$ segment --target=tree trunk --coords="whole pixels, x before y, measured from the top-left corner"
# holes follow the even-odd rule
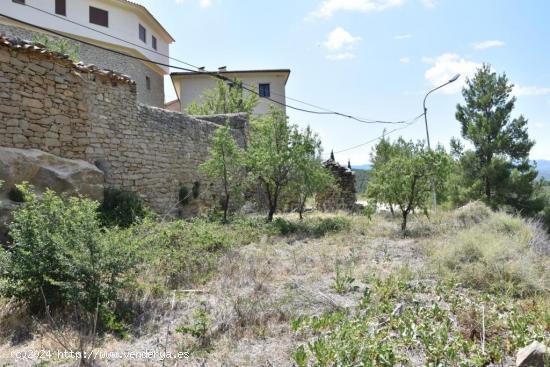
[[[485,176],[485,194],[488,201],[491,199],[491,193],[490,180],[488,176]]]
[[[227,215],[229,207],[229,197],[230,196],[226,195],[226,199],[225,197],[223,212],[224,210],[223,218],[223,222],[226,223],[227,223]]]
[[[390,203],[389,205],[390,207],[390,211],[393,219],[395,217],[395,213],[394,211],[393,204]]]
[[[272,205],[270,205],[270,206],[267,219],[268,222],[272,222],[273,221],[273,217],[276,209],[276,207]]]
[[[407,224],[407,220],[408,212],[406,211],[405,210],[402,214],[402,220],[401,229],[403,233],[404,235],[405,233]]]
[[[300,200],[299,208],[299,219],[302,220],[303,220],[303,214],[305,206],[305,203],[306,199],[302,199],[304,200]]]

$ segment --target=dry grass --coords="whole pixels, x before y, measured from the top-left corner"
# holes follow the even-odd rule
[[[301,315],[320,315],[326,312],[355,307],[361,299],[365,277],[374,276],[382,278],[406,268],[428,282],[438,268],[480,288],[493,290],[495,284],[506,285],[505,290],[528,292],[541,291],[548,286],[548,268],[542,273],[540,254],[548,249],[547,239],[536,225],[502,213],[492,213],[480,203],[473,203],[454,212],[441,212],[429,219],[415,214],[410,222],[411,236],[403,239],[398,224],[400,218],[392,218],[389,213],[377,215],[371,221],[361,216],[346,216],[351,225],[342,230],[317,236],[311,231],[281,235],[257,235],[252,243],[244,247],[230,246],[216,262],[215,270],[204,284],[200,283],[193,288],[186,282],[186,287],[155,293],[154,288],[139,292],[140,309],[147,310],[135,325],[135,332],[122,339],[105,336],[100,351],[137,351],[144,350],[191,351],[191,357],[182,364],[188,366],[293,366],[291,354],[304,340],[291,330],[291,320]],[[336,290],[336,268],[350,280],[342,293]],[[110,360],[105,365],[163,365],[162,363]],[[467,333],[474,328],[468,326],[478,315],[465,313],[460,321]],[[335,218],[332,214],[308,213],[309,220]],[[34,340],[20,347],[28,348],[39,345],[44,341],[36,335]],[[194,329],[199,337],[175,331],[183,327]],[[284,215],[285,220],[296,221],[297,215]],[[14,351],[6,343],[0,353]]]

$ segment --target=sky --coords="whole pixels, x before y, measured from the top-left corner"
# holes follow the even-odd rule
[[[460,137],[460,125],[455,118],[456,104],[464,102],[460,91],[467,77],[471,77],[483,62],[488,62],[497,73],[505,73],[515,85],[514,91],[517,101],[514,116],[523,115],[529,120],[529,135],[537,141],[531,153],[531,159],[550,159],[550,25],[548,21],[550,1],[540,0],[280,0],[133,0],[146,6],[165,27],[177,41],[171,47],[171,56],[211,70],[225,65],[230,69],[257,69],[288,68],[292,70],[286,89],[287,96],[335,111],[367,119],[397,121],[409,120],[422,113],[422,101],[427,91],[444,82],[457,73],[461,73],[461,79],[430,96],[427,105],[431,142],[447,145],[452,136]],[[303,127],[309,126],[320,135],[326,156],[334,149],[338,161],[360,165],[369,162],[374,142],[351,149],[402,125],[365,124],[336,116],[316,115],[286,109],[290,121]],[[420,119],[415,123],[391,134],[409,139],[425,139],[424,120]],[[167,99],[176,98],[170,82],[166,86]],[[309,107],[287,99],[288,104],[303,108]]]

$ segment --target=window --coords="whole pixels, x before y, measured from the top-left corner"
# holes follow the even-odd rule
[[[12,2],[25,5],[25,0],[12,0]]]
[[[59,15],[66,16],[66,0],[56,0],[55,3],[55,13]]]
[[[95,24],[106,27],[108,27],[108,12],[104,10],[90,6],[89,15],[89,19],[90,23]]]
[[[259,84],[259,93],[260,97],[269,98],[270,96],[270,84],[268,83],[261,83],[263,84]]]
[[[146,76],[146,86],[147,90],[151,90],[151,80],[149,76]]]
[[[140,23],[139,28],[139,39],[146,43],[146,31],[145,27],[143,27]]]
[[[157,50],[157,38],[154,36],[152,36],[152,48],[155,50]]]

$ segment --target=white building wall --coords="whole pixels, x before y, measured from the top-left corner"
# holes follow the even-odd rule
[[[141,53],[147,58],[153,61],[169,64],[169,57],[161,56],[153,52],[151,35],[154,35],[157,39],[158,52],[165,55],[169,55],[169,42],[155,30],[154,21],[138,14],[138,10],[133,6],[117,0],[67,0],[67,17],[60,16],[107,34],[105,35],[58,18],[54,16],[45,14],[30,7],[16,3],[10,0],[2,0],[2,12],[9,16],[20,19],[32,24],[82,37],[128,48],[132,48]],[[89,23],[89,6],[100,8],[109,12],[109,28]],[[27,4],[55,15],[55,0],[26,0]],[[139,39],[139,23],[147,29],[147,44]],[[127,43],[108,36],[108,34],[147,48],[138,48]],[[162,67],[165,74],[169,73],[168,68]]]
[[[182,112],[185,112],[188,106],[194,101],[200,104],[202,100],[202,96],[205,91],[212,89],[216,86],[218,80],[213,77],[205,75],[190,75],[186,76],[173,76],[175,86],[181,101],[181,106]],[[249,87],[251,87],[256,91],[258,91],[260,83],[269,83],[271,92],[270,98],[281,103],[286,103],[285,86],[286,85],[287,73],[260,73],[228,73],[223,75],[231,79],[236,78],[240,80]],[[259,98],[259,102],[253,114],[265,114],[269,112],[271,106],[282,108],[284,107],[265,98]]]

